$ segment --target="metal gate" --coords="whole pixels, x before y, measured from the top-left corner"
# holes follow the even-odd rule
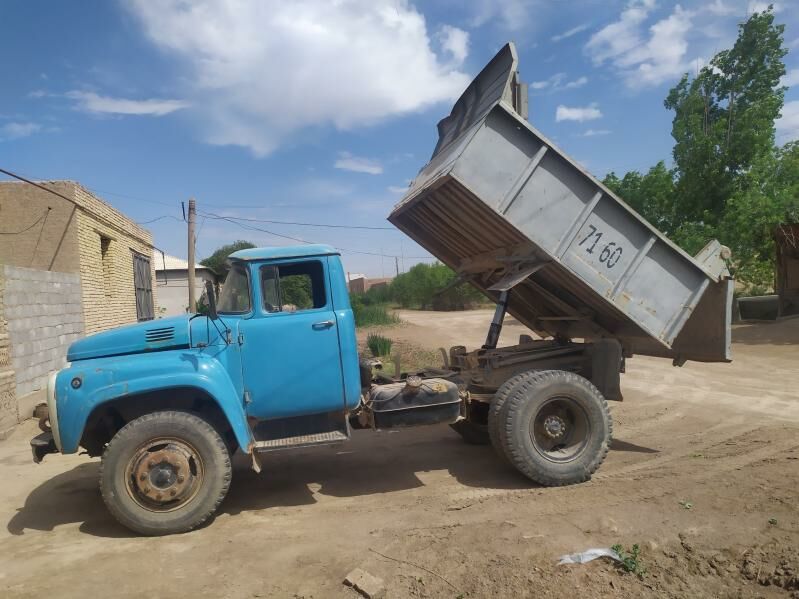
[[[152,320],[154,317],[154,311],[152,289],[152,275],[150,259],[143,255],[133,251],[134,281],[137,317],[138,321]]]

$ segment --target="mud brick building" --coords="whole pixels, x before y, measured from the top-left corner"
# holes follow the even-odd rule
[[[152,319],[156,313],[154,251],[151,234],[79,184],[71,181],[49,181],[41,184],[66,197],[60,197],[23,182],[0,182],[0,437],[19,421],[31,416],[35,405],[45,400],[48,374],[64,365],[69,344],[79,337],[136,321]]]

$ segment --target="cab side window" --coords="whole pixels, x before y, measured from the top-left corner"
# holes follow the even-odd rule
[[[266,266],[261,269],[261,285],[264,308],[267,312],[293,312],[324,307],[327,302],[324,281],[324,270],[320,261],[306,261],[290,264],[285,264],[278,266]]]

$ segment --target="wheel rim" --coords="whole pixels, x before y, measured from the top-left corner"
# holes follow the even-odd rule
[[[564,396],[558,396],[547,400],[531,418],[530,427],[530,436],[535,448],[545,459],[557,463],[569,462],[575,459],[584,451],[590,437],[590,424],[587,414],[580,404],[572,398]]]
[[[195,498],[204,480],[204,468],[200,454],[192,445],[181,439],[173,438],[160,438],[149,441],[137,448],[128,463],[125,479],[127,492],[136,503],[143,508],[155,512],[169,512],[183,507]]]

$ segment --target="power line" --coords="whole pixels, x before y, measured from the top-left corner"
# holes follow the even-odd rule
[[[34,227],[46,217],[50,210],[49,206],[46,211],[41,214],[33,223],[26,227],[18,231],[0,231],[0,235],[17,235],[26,232]]]
[[[266,233],[278,237],[306,244],[313,244],[314,242],[309,241],[296,237],[281,234],[259,227],[235,221],[228,217],[217,216],[216,220],[225,220],[242,228]],[[334,248],[340,251],[357,254],[377,256],[392,258],[398,257],[398,255],[378,253],[335,246]],[[430,256],[405,256],[405,258],[423,260],[436,259]]]
[[[137,221],[136,225],[137,224],[141,225],[145,224],[149,224],[167,218],[175,220],[179,222],[183,222],[183,220],[177,217],[170,215],[164,215],[145,221]]]
[[[197,212],[200,214],[209,218],[218,219],[223,219],[248,222],[253,222],[286,225],[344,229],[382,230],[393,231],[398,231],[398,229],[391,227],[376,226],[356,225],[346,225],[322,223],[313,223],[286,221],[265,219],[238,217],[225,217],[209,212]]]
[[[0,168],[0,173],[4,174],[10,177],[33,186],[41,190],[66,200],[77,208],[85,211],[86,209],[74,199],[67,196],[55,190],[10,171]],[[163,254],[163,250],[155,246],[150,242],[146,240],[100,216],[92,213],[92,217],[108,226],[134,238],[142,243],[146,246],[155,249]]]
[[[102,190],[98,188],[90,187],[90,190],[96,193],[98,192],[106,195],[110,195],[132,200],[156,204],[172,208],[176,205],[165,202],[137,197],[119,193],[113,192],[106,190]]]

